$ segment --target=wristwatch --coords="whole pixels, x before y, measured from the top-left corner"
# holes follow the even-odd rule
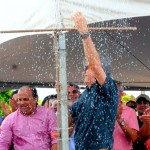
[[[81,34],[81,38],[84,39],[85,39],[89,36],[89,32],[84,32],[86,33]]]
[[[122,120],[121,122],[120,120],[120,126],[124,126],[125,124],[126,123]]]

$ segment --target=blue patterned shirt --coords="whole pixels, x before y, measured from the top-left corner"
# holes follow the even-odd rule
[[[75,118],[75,140],[76,150],[98,150],[101,148],[106,148],[109,150],[113,149],[112,148],[113,142],[113,135],[114,127],[116,119],[118,103],[119,96],[118,95],[118,90],[116,85],[114,81],[108,76],[107,75],[104,85],[102,86],[97,82],[93,84],[91,88],[86,87],[85,91],[82,93],[77,102],[73,105],[71,110],[70,112],[73,118],[74,116]]]

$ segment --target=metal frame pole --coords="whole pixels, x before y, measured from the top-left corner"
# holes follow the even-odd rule
[[[59,59],[60,65],[59,70],[60,90],[60,127],[61,127],[60,129],[61,133],[60,131],[61,136],[60,141],[60,150],[69,150],[69,141],[68,124],[68,113],[67,96],[67,79],[66,62],[66,48],[65,37],[65,33],[61,33],[61,31],[58,35],[59,54]]]

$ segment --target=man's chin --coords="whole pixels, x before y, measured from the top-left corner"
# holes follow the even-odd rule
[[[21,111],[24,115],[28,115],[29,113],[26,111],[22,111],[21,109]]]
[[[30,108],[24,107],[20,109],[23,114],[28,114],[29,113],[28,110]]]

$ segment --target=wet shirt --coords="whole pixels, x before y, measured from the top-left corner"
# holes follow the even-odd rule
[[[107,76],[105,82],[103,86],[99,85],[99,83],[98,82],[94,83],[90,89],[86,88],[84,92],[82,93],[77,102],[73,105],[71,110],[70,112],[73,118],[74,116],[75,118],[75,140],[76,150],[98,150],[101,148],[108,148],[108,150],[112,150],[113,139],[112,135],[113,135],[114,126],[117,114],[118,98],[119,100],[117,87],[113,80],[108,76]]]
[[[41,106],[37,106],[37,111],[33,114],[29,116],[25,116],[21,113],[19,109],[5,118],[1,126],[0,141],[0,150],[8,150],[12,141],[13,141],[15,150],[49,150],[51,149],[51,145],[57,142],[56,138],[53,137],[54,133],[56,133],[56,117],[55,113],[51,110],[48,109]]]

